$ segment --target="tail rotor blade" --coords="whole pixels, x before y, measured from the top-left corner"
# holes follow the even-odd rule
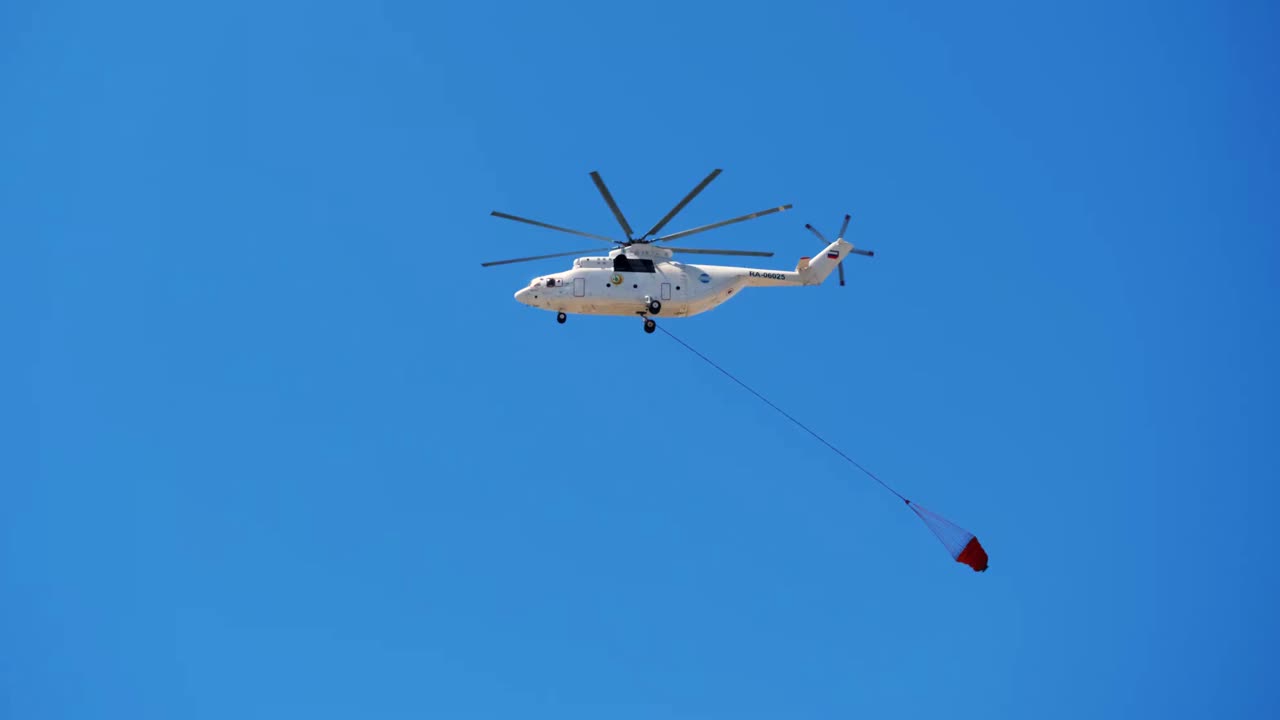
[[[840,286],[845,286],[845,272],[843,262],[840,262],[837,267],[838,267],[839,283]]]
[[[874,257],[875,251],[865,250],[854,247],[850,251],[851,253],[867,257]],[[844,220],[839,238],[843,240],[851,218],[850,214],[846,214]],[[841,283],[843,286],[843,267],[841,267]]]
[[[830,244],[823,234],[810,224],[806,224],[805,228],[812,232],[822,242],[824,246]]]
[[[695,228],[656,238],[654,242],[665,242],[733,224],[753,219],[767,215],[792,209],[791,203],[781,206],[768,209],[731,219]]]
[[[723,171],[720,169],[715,169],[689,193],[669,212],[642,237],[646,238],[657,235],[658,232],[686,206]]]
[[[594,183],[624,232],[628,240],[633,239],[633,232],[631,227],[598,172],[594,171],[589,173]]]

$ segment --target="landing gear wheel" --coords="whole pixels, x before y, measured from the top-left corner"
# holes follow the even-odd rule
[[[661,302],[657,300],[650,300],[648,303],[648,310],[650,314],[656,315],[660,313],[661,309]]]
[[[644,321],[644,331],[650,334],[654,332],[656,328],[656,323],[654,320],[646,318]]]
[[[557,322],[560,324],[564,324],[567,319],[567,315],[563,312],[559,312],[557,315]]]

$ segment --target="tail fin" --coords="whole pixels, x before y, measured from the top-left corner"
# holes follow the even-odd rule
[[[803,258],[796,270],[801,273],[806,285],[818,285],[825,281],[826,279],[852,250],[854,246],[840,238],[826,247],[823,252],[806,263]]]
[[[858,254],[869,257],[874,256],[874,252],[855,248],[852,244],[843,241],[851,219],[851,214],[846,214],[836,241],[825,248],[818,261],[810,262],[808,258],[802,258],[801,263],[804,267],[797,266],[797,271],[804,275],[810,269],[814,270],[813,280],[805,278],[805,284],[819,284],[824,281],[834,268],[839,268],[840,286],[845,286],[845,274],[842,262],[850,254]],[[826,239],[821,232],[810,224],[806,224],[805,228],[812,232],[822,243],[827,244]]]
[[[841,238],[825,247],[821,254],[814,258],[802,257],[797,264],[795,272],[782,272],[744,268],[740,269],[745,277],[747,286],[812,286],[822,284],[833,271],[840,266],[847,255],[852,254],[872,255],[869,251],[857,249],[850,243]]]

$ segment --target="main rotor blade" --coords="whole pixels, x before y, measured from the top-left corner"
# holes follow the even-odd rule
[[[492,211],[491,215],[497,217],[572,234],[591,238],[615,244],[620,244],[620,241],[594,234],[558,226],[497,211]]]
[[[723,171],[720,169],[715,169],[689,193],[665,216],[649,231],[642,237],[646,238],[655,235],[677,214]]]
[[[575,255],[581,255],[587,253],[597,252],[599,248],[590,248],[590,249],[551,254],[511,259],[481,263],[481,267],[487,267],[538,260]]]
[[[592,171],[590,175],[597,188],[617,220],[624,231],[628,240],[633,239],[633,231],[613,197],[598,172]]]
[[[705,249],[681,248],[667,247],[670,251],[694,254],[714,255],[737,256],[771,257],[775,254],[772,252],[729,250]]]
[[[667,241],[688,236],[710,230],[760,217],[774,213],[792,209],[791,203],[778,207],[765,210],[720,222],[688,230],[657,238],[653,242]]]

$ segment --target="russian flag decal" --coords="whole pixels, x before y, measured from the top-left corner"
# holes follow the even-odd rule
[[[838,250],[834,250],[827,253],[827,257],[830,259],[838,259],[840,255]]]

